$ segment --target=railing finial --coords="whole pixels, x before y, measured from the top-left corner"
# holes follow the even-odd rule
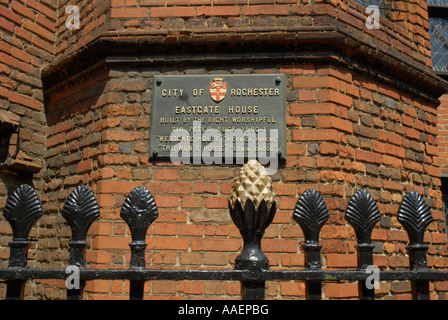
[[[158,208],[152,195],[144,186],[140,186],[133,189],[126,199],[121,209],[120,216],[123,218],[130,228],[132,240],[129,245],[131,249],[130,269],[144,269],[146,264],[145,259],[145,250],[147,245],[145,240],[147,231],[152,222],[158,217]],[[130,300],[142,300],[144,293],[144,281],[136,280],[130,280]]]
[[[28,237],[30,231],[35,222],[42,216],[42,205],[34,189],[30,185],[23,184],[18,187],[8,198],[3,214],[10,224],[13,232],[13,239],[9,243],[10,249],[9,268],[26,267],[27,263],[27,253],[30,243]],[[6,299],[11,300],[19,299],[23,298],[24,287],[25,281],[19,280],[8,281]]]
[[[372,231],[376,223],[380,221],[381,217],[377,204],[370,194],[365,190],[358,190],[351,198],[348,204],[345,217],[348,222],[352,225],[356,233],[358,244],[370,244]]]
[[[256,272],[269,269],[269,260],[263,253],[261,247],[261,240],[267,227],[271,224],[275,215],[277,204],[271,178],[267,173],[264,167],[256,160],[249,160],[242,168],[239,174],[236,178],[229,199],[229,209],[232,220],[238,228],[243,238],[243,248],[241,252],[235,260],[235,269],[240,270],[249,270]],[[242,295],[244,300],[262,300],[265,296],[265,281],[242,281]]]
[[[423,244],[423,240],[425,231],[427,227],[433,220],[430,209],[421,195],[412,190],[411,192],[407,194],[401,203],[398,213],[398,219],[405,228],[409,236],[410,244],[412,245],[419,244]]]
[[[415,271],[425,271],[428,269],[427,264],[427,254],[428,246],[424,244],[424,234],[427,227],[433,220],[430,208],[426,203],[423,197],[415,191],[412,191],[405,196],[400,205],[398,213],[398,219],[405,228],[409,237],[409,244],[407,247],[409,253],[411,269]],[[413,299],[420,300],[430,300],[429,287],[429,282],[421,280],[411,280],[411,287]]]
[[[271,223],[274,217],[277,205],[274,192],[271,178],[267,173],[264,167],[257,160],[249,160],[242,168],[233,185],[229,200],[229,210],[233,221],[240,231],[243,238],[244,244],[242,252],[236,259],[236,269],[269,269],[269,262],[267,258],[263,253],[261,249],[261,240],[265,230]]]
[[[132,241],[130,244],[132,252],[131,253],[131,267],[145,267],[144,254],[133,254],[142,251],[146,248],[146,244],[145,240],[147,231],[152,222],[158,217],[158,210],[153,197],[149,191],[144,186],[139,186],[132,190],[124,202],[121,210],[120,215],[129,226],[131,233]]]

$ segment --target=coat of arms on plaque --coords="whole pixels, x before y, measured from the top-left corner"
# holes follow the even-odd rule
[[[212,99],[216,102],[220,102],[221,101],[225,98],[227,91],[227,82],[223,82],[223,78],[214,78],[213,80],[215,81],[211,82],[210,83],[210,95]]]

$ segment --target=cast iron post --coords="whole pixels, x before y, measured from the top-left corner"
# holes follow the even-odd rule
[[[249,160],[242,168],[235,180],[229,200],[229,209],[232,220],[238,228],[243,238],[243,247],[242,251],[235,261],[235,270],[248,270],[254,273],[269,269],[269,261],[262,251],[261,246],[261,241],[266,229],[271,223],[274,217],[276,210],[276,202],[271,180],[264,167],[257,160]],[[242,281],[242,298],[245,300],[261,300],[265,298],[265,281],[257,280]]]
[[[41,203],[35,191],[31,186],[25,184],[18,187],[8,198],[3,214],[10,224],[13,232],[13,240],[9,243],[10,249],[9,268],[15,268],[26,267],[27,263],[27,254],[30,244],[28,236],[32,226],[42,216],[42,208]],[[6,300],[16,300],[23,299],[24,280],[7,280]]]
[[[321,266],[321,260],[320,253],[322,246],[319,242],[319,236],[321,228],[329,218],[328,210],[324,201],[320,193],[313,189],[308,189],[302,194],[298,200],[294,211],[293,218],[300,226],[304,233],[305,241],[302,245],[305,251],[306,266],[306,270],[318,272],[322,271]],[[305,282],[307,299],[312,300],[321,300],[322,292],[322,280],[308,280]]]
[[[358,190],[351,198],[348,204],[345,217],[348,222],[353,226],[357,237],[358,261],[358,270],[366,271],[368,267],[373,265],[373,251],[374,245],[371,244],[371,234],[376,223],[380,221],[381,217],[378,207],[375,201],[367,191],[363,190]],[[374,300],[375,296],[374,288],[368,288],[366,281],[360,281],[358,284],[360,298],[364,300]]]
[[[427,227],[433,220],[433,219],[430,209],[421,195],[413,191],[412,191],[403,199],[398,212],[398,219],[405,228],[409,237],[409,244],[407,247],[410,258],[411,269],[416,272],[428,270],[427,263],[427,252],[428,248],[424,243],[424,234]],[[411,280],[413,300],[429,300],[429,282],[425,280]]]
[[[91,225],[100,215],[99,205],[91,190],[86,186],[78,186],[72,191],[63,207],[61,214],[69,224],[72,232],[72,238],[69,242],[70,252],[69,265],[77,267],[80,269],[86,268],[85,251],[87,242],[86,241],[87,233]],[[79,287],[70,288],[72,289],[67,288],[67,300],[81,300],[82,295],[82,291],[85,285],[85,280],[79,280]]]
[[[158,210],[153,197],[145,187],[141,186],[134,189],[127,197],[122,207],[120,215],[128,225],[131,232],[132,240],[130,244],[131,252],[130,269],[145,270],[145,249],[147,245],[145,241],[147,231],[152,222],[158,217]],[[130,300],[142,300],[144,293],[144,285],[145,281],[139,280],[130,280]]]

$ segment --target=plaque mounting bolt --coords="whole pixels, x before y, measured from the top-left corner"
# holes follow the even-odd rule
[[[156,157],[157,157],[157,156],[159,152],[160,151],[156,148],[155,148],[152,153],[153,156]]]
[[[281,77],[276,77],[275,80],[276,85],[279,85],[280,84],[282,80],[281,81]]]
[[[158,78],[160,79],[156,79],[156,83],[158,87],[159,86],[162,84],[162,79]]]

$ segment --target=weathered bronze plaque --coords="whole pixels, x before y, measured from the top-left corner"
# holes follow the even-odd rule
[[[233,75],[154,76],[153,96],[151,110],[150,142],[149,155],[150,159],[171,158],[173,162],[193,163],[210,163],[213,159],[216,164],[243,163],[235,161],[250,158],[273,158],[274,152],[277,160],[284,160],[286,156],[286,76],[281,74]]]

